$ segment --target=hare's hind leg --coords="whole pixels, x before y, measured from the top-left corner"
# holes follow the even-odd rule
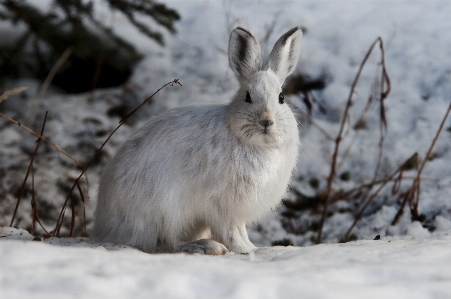
[[[223,243],[230,251],[237,253],[248,253],[257,248],[252,244],[248,238],[248,237],[244,222],[243,224],[232,226],[228,228],[222,228],[216,229],[212,228],[212,234],[214,239],[218,241]]]
[[[196,253],[200,254],[213,255],[223,255],[229,251],[224,245],[220,243],[210,239],[202,239],[189,243],[183,244],[176,247],[175,252],[183,252],[192,254]]]
[[[220,243],[210,239],[211,235],[210,227],[201,222],[199,222],[191,229],[187,232],[185,231],[183,236],[184,242],[179,242],[179,244],[175,246],[174,251],[177,252],[183,252],[192,254],[196,253],[200,254],[213,255],[223,255],[229,251],[224,245]]]

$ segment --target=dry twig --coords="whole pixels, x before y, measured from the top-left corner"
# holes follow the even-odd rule
[[[425,157],[422,162],[420,167],[419,167],[417,175],[412,185],[404,197],[401,205],[391,224],[392,225],[396,225],[396,224],[403,213],[404,208],[407,202],[409,202],[412,216],[412,220],[416,220],[418,217],[418,207],[420,191],[421,183],[421,174],[425,166],[428,161],[434,147],[450,113],[451,109],[451,102],[446,113],[428,150]]]
[[[380,185],[378,189],[373,193],[363,205],[357,215],[356,215],[352,224],[348,230],[345,235],[345,239],[347,239],[357,223],[362,217],[366,209],[369,205],[374,199],[385,187],[388,183],[394,180],[392,191],[392,195],[398,193],[401,180],[402,180],[403,176],[402,176],[405,169],[404,165],[408,161],[418,156],[416,152],[415,154],[404,162],[399,168],[386,178],[381,181],[379,181]],[[370,191],[374,185],[373,181],[372,183],[364,187]],[[397,180],[395,178],[398,176]]]
[[[41,139],[40,137],[37,141],[37,144],[35,150],[32,155],[30,161],[27,172],[23,181],[23,182],[16,204],[10,223],[10,226],[12,226],[20,203],[23,195],[28,177],[33,166],[33,163],[40,145]],[[42,136],[44,131],[45,126],[48,113],[48,111],[46,111],[44,118],[43,124],[41,130],[40,136]],[[34,187],[33,189],[33,193],[32,197],[34,198]]]
[[[64,64],[73,52],[73,48],[72,47],[68,47],[63,53],[53,66],[43,83],[38,93],[34,104],[33,105],[32,109],[30,109],[31,112],[36,111],[36,109],[40,103],[45,93],[59,70]],[[31,119],[34,119],[33,115],[31,115]]]
[[[337,162],[339,147],[342,140],[346,122],[349,120],[349,110],[352,104],[352,99],[358,82],[363,69],[376,44],[379,43],[381,51],[381,57],[382,75],[380,94],[380,102],[381,110],[380,108],[381,129],[386,130],[386,123],[385,112],[383,102],[390,92],[390,82],[385,65],[385,55],[382,38],[378,37],[370,47],[365,56],[353,81],[343,115],[339,131],[335,140],[335,148],[332,157],[331,170],[327,182],[324,194],[324,206],[316,240],[316,243],[321,243],[323,227],[326,219],[327,218],[328,208],[332,193],[332,184],[338,171]],[[381,153],[380,155],[376,172],[375,177],[376,179],[380,163]],[[381,137],[380,146],[383,141],[383,137]],[[384,90],[384,83],[386,84],[386,88]]]
[[[46,138],[42,136],[26,126],[12,118],[0,112],[0,116],[17,125],[26,131],[40,139],[47,143],[66,156],[70,159],[78,166],[82,169],[84,169],[84,167],[79,161],[74,158],[66,151],[54,143],[50,141]],[[88,180],[87,176],[85,180]]]
[[[122,119],[120,121],[118,126],[113,130],[100,147],[96,152],[90,161],[87,165],[82,171],[78,178],[74,182],[65,201],[61,210],[54,229],[52,232],[52,236],[59,236],[60,229],[63,223],[65,211],[69,200],[72,196],[72,192],[74,191],[75,187],[79,186],[79,181],[89,167],[115,132],[123,125],[125,121],[129,118],[139,109],[156,95],[160,91],[168,85],[172,86],[175,84],[182,86],[178,79],[174,79],[174,80],[165,84],[145,100],[141,104]],[[84,201],[82,194],[82,201]],[[72,233],[72,228],[71,229],[71,235]]]
[[[5,91],[1,96],[0,94],[0,103],[1,103],[7,99],[12,95],[19,93],[29,88],[27,87],[20,87],[16,88],[13,88],[15,89]]]

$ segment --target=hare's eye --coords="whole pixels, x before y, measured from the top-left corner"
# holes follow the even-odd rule
[[[249,92],[246,93],[246,97],[245,101],[249,103],[252,103],[252,100],[250,96]]]
[[[282,104],[284,103],[284,96],[281,92],[279,95],[279,103]]]

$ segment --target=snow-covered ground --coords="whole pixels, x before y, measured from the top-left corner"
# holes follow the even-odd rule
[[[451,298],[451,232],[425,240],[411,238],[403,240],[390,239],[374,241],[360,241],[343,244],[326,244],[307,247],[263,247],[248,255],[237,255],[230,253],[220,257],[178,254],[147,254],[134,249],[103,246],[73,239],[49,239],[43,243],[30,241],[33,237],[26,232],[3,227],[0,231],[0,236],[8,235],[8,241],[0,241],[0,298],[190,298],[244,298],[248,299],[281,298],[398,298]]]
[[[262,42],[273,23],[274,32],[262,46],[266,55],[278,37],[292,27],[302,26],[304,33],[298,70],[312,78],[326,78],[326,88],[312,93],[328,112],[324,115],[314,108],[312,119],[333,137],[337,133],[342,112],[358,67],[370,45],[380,35],[386,48],[386,63],[393,90],[385,101],[388,125],[381,175],[388,175],[414,153],[422,160],[451,100],[451,1],[256,1],[168,0],[167,5],[178,10],[182,17],[176,36],[166,35],[167,46],[162,48],[144,37],[118,15],[112,18],[106,7],[99,6],[101,16],[146,56],[137,67],[127,87],[96,91],[79,95],[64,95],[52,88],[38,104],[33,100],[40,84],[32,80],[9,81],[6,87],[29,86],[24,97],[14,96],[1,105],[2,111],[39,131],[45,109],[50,112],[45,135],[85,164],[105,138],[116,126],[119,118],[106,116],[108,110],[126,104],[134,106],[167,82],[179,77],[183,86],[167,87],[129,124],[122,127],[108,144],[99,162],[89,169],[90,200],[86,210],[88,234],[96,201],[96,183],[103,166],[114,154],[120,144],[150,116],[173,107],[194,103],[227,103],[238,86],[228,66],[226,51],[230,30],[237,26],[247,27]],[[135,250],[107,250],[92,248],[59,247],[38,243],[12,241],[0,237],[1,262],[0,273],[2,298],[30,296],[34,293],[61,298],[63,287],[79,295],[128,297],[133,294],[137,297],[208,298],[222,297],[249,298],[303,297],[308,298],[359,298],[386,297],[445,298],[451,296],[450,248],[451,210],[451,120],[448,121],[423,172],[419,209],[423,220],[412,222],[408,207],[396,226],[389,225],[399,208],[400,201],[386,189],[370,205],[352,232],[360,241],[355,243],[294,248],[264,248],[248,256],[205,257],[178,255],[148,255]],[[36,140],[0,118],[0,225],[8,226],[18,191]],[[37,207],[46,211],[42,220],[51,230],[72,181],[79,174],[70,161],[43,144],[35,162]],[[292,187],[312,197],[325,187],[334,144],[315,126],[308,125],[301,115],[303,148]],[[317,210],[293,211],[289,219],[277,211],[249,229],[251,241],[260,246],[269,246],[271,242],[286,239],[299,246],[312,245],[320,215]],[[334,189],[347,189],[372,178],[376,162],[379,127],[377,106],[367,116],[365,129],[361,132],[341,170],[349,174],[349,181],[336,180]],[[330,244],[339,241],[348,229],[361,202],[340,201],[331,205],[331,214],[324,226],[323,240]],[[351,125],[355,122],[368,97],[380,57],[376,48],[365,68],[356,90],[351,111]],[[15,226],[30,229],[30,187],[19,208]],[[402,186],[406,191],[417,171],[413,169],[405,173],[406,179]],[[289,98],[296,110],[305,110],[298,96]],[[310,184],[313,178],[320,183],[316,189]],[[381,241],[361,241],[372,240],[379,234]],[[286,198],[296,198],[291,192]]]

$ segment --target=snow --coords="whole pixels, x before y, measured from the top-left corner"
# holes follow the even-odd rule
[[[382,36],[386,50],[386,63],[392,89],[385,102],[388,124],[382,168],[382,175],[390,174],[416,151],[422,161],[450,102],[451,86],[451,1],[359,1],[193,0],[187,1],[167,0],[165,4],[176,9],[182,16],[176,37],[165,33],[166,47],[162,48],[143,36],[118,14],[111,14],[99,0],[99,16],[118,33],[135,45],[146,56],[137,67],[127,86],[77,95],[63,95],[56,89],[50,87],[36,110],[31,111],[40,83],[26,78],[6,83],[6,87],[30,86],[23,96],[12,97],[0,105],[1,111],[38,131],[45,111],[50,110],[45,135],[85,164],[120,118],[106,116],[109,109],[125,104],[134,107],[164,84],[178,77],[184,86],[167,87],[128,124],[121,127],[108,144],[100,162],[89,169],[90,199],[86,210],[88,233],[92,223],[98,177],[104,165],[131,133],[149,117],[167,109],[193,103],[227,103],[237,88],[237,83],[228,67],[226,51],[230,30],[238,25],[248,28],[262,42],[273,20],[274,32],[262,47],[267,55],[278,36],[295,26],[305,27],[298,70],[313,78],[326,77],[326,89],[312,93],[327,110],[326,116],[314,109],[312,119],[332,136],[336,136],[344,106],[360,62],[376,36]],[[300,247],[263,247],[248,255],[227,254],[223,257],[176,255],[149,255],[133,249],[70,239],[49,239],[44,242],[33,242],[25,231],[4,227],[0,235],[0,298],[146,297],[159,298],[388,298],[446,298],[451,296],[450,234],[451,226],[451,119],[449,119],[423,172],[419,210],[425,220],[412,222],[407,206],[396,226],[389,226],[399,208],[399,200],[389,192],[390,186],[376,197],[352,232],[359,240],[355,242],[336,244],[349,228],[354,218],[356,202],[340,201],[329,207],[333,213],[324,226],[323,240],[326,244],[311,246],[319,216],[310,210],[298,212],[289,222],[281,215],[282,207],[248,230],[251,239],[257,246],[268,246],[275,241],[287,239]],[[20,129],[0,119],[0,226],[7,226],[36,140]],[[36,195],[39,209],[49,211],[43,222],[50,230],[73,180],[79,174],[71,161],[42,143],[35,164]],[[301,118],[303,147],[292,187],[311,197],[324,188],[329,172],[333,143],[315,127]],[[376,162],[379,128],[377,106],[368,113],[367,128],[361,132],[341,170],[350,172],[350,182],[335,181],[334,188],[349,188],[372,178]],[[365,104],[377,69],[380,55],[377,46],[365,67],[355,92],[351,113],[352,125]],[[30,194],[26,192],[13,226],[30,229]],[[1,43],[14,38],[14,28],[1,24]],[[404,190],[410,186],[417,170],[405,172]],[[285,97],[299,110],[306,110],[298,96]],[[307,183],[315,177],[320,185],[317,190]],[[372,241],[377,234],[382,240]],[[289,191],[287,198],[295,198]]]
[[[0,236],[9,236],[0,241],[0,294],[2,298],[198,298],[349,298],[448,298],[451,294],[450,284],[451,278],[451,231],[428,239],[409,238],[405,240],[387,239],[375,241],[360,241],[343,244],[325,244],[307,247],[263,247],[248,255],[238,255],[231,253],[221,257],[178,254],[147,254],[131,248],[120,248],[73,239],[49,239],[44,242],[32,242],[26,231],[3,227]]]

